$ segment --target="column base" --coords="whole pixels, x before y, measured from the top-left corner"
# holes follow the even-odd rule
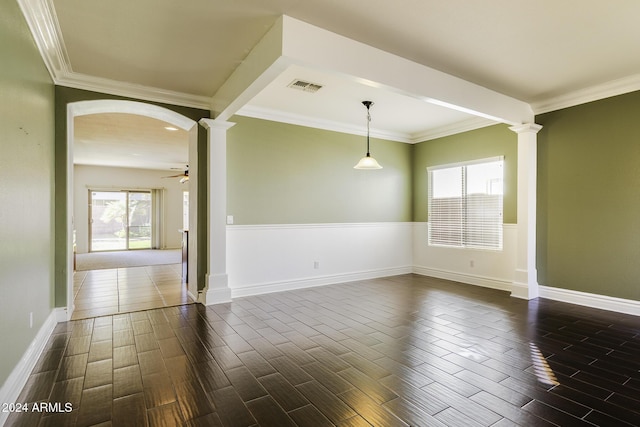
[[[511,296],[517,298],[529,300],[534,299],[539,297],[539,286],[537,282],[537,273],[535,270],[532,272],[524,270],[515,270],[515,278],[511,285]]]
[[[216,275],[206,275],[207,287],[199,294],[199,301],[206,305],[211,305],[215,304],[228,303],[232,301],[231,294],[231,290],[228,286],[228,275],[224,274],[220,274]]]

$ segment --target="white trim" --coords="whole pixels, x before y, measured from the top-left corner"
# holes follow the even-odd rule
[[[511,291],[511,282],[509,281],[496,278],[480,276],[433,268],[418,266],[413,266],[412,272],[419,275],[444,279],[471,285],[506,291]]]
[[[557,288],[546,286],[539,286],[540,297],[563,302],[600,309],[640,316],[640,301],[624,299],[620,298],[565,289]]]
[[[138,98],[142,100],[153,101],[209,110],[214,100],[212,97],[189,94],[91,76],[73,72],[53,3],[53,0],[17,0],[20,8],[30,29],[41,56],[55,84],[69,87],[106,93],[116,95]],[[640,90],[640,73],[550,98],[531,103],[531,108],[536,115],[639,90]],[[463,122],[445,126],[409,136],[405,142],[415,143],[450,135],[487,126],[496,122],[479,117],[479,125]],[[487,120],[485,125],[480,124],[482,120]],[[302,125],[316,127],[308,123]]]
[[[326,228],[334,228],[338,229],[347,228],[378,227],[386,227],[391,225],[396,226],[403,226],[412,227],[417,223],[411,222],[367,222],[365,223],[320,223],[298,224],[259,224],[237,225],[226,225],[227,229],[240,230],[267,230],[290,229],[303,229]]]
[[[497,156],[479,159],[475,159],[467,161],[458,162],[452,163],[429,166],[426,168],[428,173],[429,172],[444,169],[465,166],[470,166],[485,163],[495,162],[504,160],[504,156],[500,155],[501,156]]]
[[[53,79],[57,85],[121,96],[135,98],[142,100],[151,101],[206,110],[210,109],[211,98],[206,96],[201,96],[131,83],[117,81],[78,73],[68,72]]]
[[[366,136],[366,128],[335,121],[321,119],[298,114],[261,107],[245,105],[235,115],[271,121],[320,129],[361,136]],[[481,117],[475,117],[458,122],[444,125],[415,133],[395,132],[372,128],[369,133],[372,137],[404,143],[414,144],[460,133],[474,130],[494,125],[500,123]]]
[[[68,315],[68,311],[67,307],[59,307],[54,309],[55,316],[56,320],[57,323],[64,322],[70,320],[70,316]],[[73,303],[71,313],[75,307]]]
[[[281,282],[277,282],[254,284],[242,287],[238,287],[231,289],[231,296],[235,298],[300,289],[364,280],[408,274],[412,272],[412,266],[406,266],[404,267],[372,270],[343,274],[314,277]]]
[[[528,300],[534,299],[539,297],[539,286],[533,287],[529,286],[526,282],[515,280],[511,284],[511,296],[515,298],[523,299]],[[516,270],[513,276],[520,277],[524,277],[523,281],[526,280],[527,275],[527,271]]]
[[[99,99],[101,100],[81,101],[73,102],[68,104],[68,113],[74,117],[88,115],[104,113],[122,113],[149,117],[169,123],[186,131],[190,130],[196,125],[195,121],[181,114],[167,108],[147,103],[135,101]]]
[[[501,123],[481,117],[474,117],[462,121],[433,128],[417,133],[411,134],[411,143],[417,143],[427,141],[448,136],[470,131],[494,125]]]
[[[67,187],[66,191],[67,199],[67,252],[66,259],[67,301],[66,320],[70,320],[74,309],[73,278],[73,240],[74,184],[73,152],[75,143],[74,136],[75,125],[74,121],[75,117],[93,114],[106,113],[124,113],[144,116],[161,120],[181,128],[189,133],[189,161],[191,165],[189,187],[190,194],[197,195],[198,170],[197,165],[198,152],[197,147],[198,135],[197,122],[179,113],[167,108],[143,102],[123,100],[93,100],[72,102],[67,104],[67,128],[66,161]],[[197,251],[189,250],[189,265],[195,270],[197,263]],[[192,230],[193,234],[189,240],[189,245],[193,248],[197,247],[197,241],[198,237],[197,230]],[[196,215],[197,209],[197,197],[193,197],[190,204],[190,215]],[[195,277],[196,275],[190,272],[190,277]],[[192,285],[197,287],[195,280]]]
[[[19,361],[11,372],[0,390],[0,403],[5,403],[16,402],[18,397],[25,385],[32,371],[36,365],[48,341],[60,318],[64,316],[65,312],[61,314],[61,309],[53,309]],[[4,425],[10,413],[6,412],[0,412],[0,425]]]
[[[335,121],[316,118],[298,114],[260,107],[245,105],[236,114],[242,116],[265,120],[326,130],[361,136],[366,136],[366,127],[357,126]],[[376,129],[371,129],[370,132],[371,137],[406,143],[412,143],[416,142],[409,133],[387,131]]]
[[[205,298],[201,302],[205,305],[213,305],[217,304],[230,303],[232,300],[232,294],[231,290],[227,288],[223,289],[213,289],[211,288],[200,294]]]
[[[546,286],[539,286],[539,297],[561,302],[638,316],[640,316],[640,301],[625,299],[603,295],[589,293]],[[532,299],[527,297],[527,288],[524,284],[522,290],[518,290],[516,284],[505,280],[425,267],[417,266],[413,266],[413,273],[420,275],[454,281],[466,284],[490,288],[505,291],[511,291],[511,296],[523,299]]]
[[[558,110],[623,94],[640,90],[640,73],[634,75],[625,77],[597,85],[575,91],[562,95],[531,103],[531,105],[536,115]]]
[[[62,35],[53,3],[53,0],[17,0],[20,7],[38,48],[41,56],[54,82],[56,82],[61,75],[71,73],[71,66]]]
[[[67,52],[53,2],[53,0],[18,0],[19,5],[26,20],[44,63],[47,68],[52,79],[56,85],[117,95],[164,103],[208,110],[210,109],[211,97],[190,94],[92,76],[74,72]]]

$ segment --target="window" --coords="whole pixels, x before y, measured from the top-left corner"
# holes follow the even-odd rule
[[[183,191],[183,229],[185,230],[189,230],[189,192],[187,191]]]
[[[433,245],[502,250],[503,202],[503,157],[492,158],[452,165],[445,165],[428,168],[428,244]]]

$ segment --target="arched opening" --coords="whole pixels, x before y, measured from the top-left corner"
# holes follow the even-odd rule
[[[198,175],[198,129],[197,122],[176,112],[156,105],[140,102],[120,100],[92,100],[67,103],[66,162],[66,254],[65,258],[66,270],[66,288],[67,318],[71,319],[74,309],[74,255],[73,251],[74,243],[74,141],[75,121],[77,117],[100,114],[119,113],[141,116],[159,120],[186,132],[188,136],[188,150],[189,178],[185,186],[189,193],[189,204],[188,281],[187,288],[192,300],[197,301],[198,290],[197,277],[197,249]]]

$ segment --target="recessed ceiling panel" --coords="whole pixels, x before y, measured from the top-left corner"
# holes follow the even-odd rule
[[[370,108],[372,119],[370,128],[404,137],[406,139],[430,129],[437,128],[468,120],[475,116],[431,104],[425,101],[381,87],[369,85],[353,77],[308,69],[298,66],[291,66],[248,103],[248,107],[269,112],[284,119],[286,115],[299,118],[307,118],[310,122],[321,120],[328,123],[335,123],[338,128],[351,126],[362,129],[366,128],[366,109],[361,102],[367,100],[375,102]],[[290,87],[293,81],[301,81],[320,86],[317,91],[311,92]]]

